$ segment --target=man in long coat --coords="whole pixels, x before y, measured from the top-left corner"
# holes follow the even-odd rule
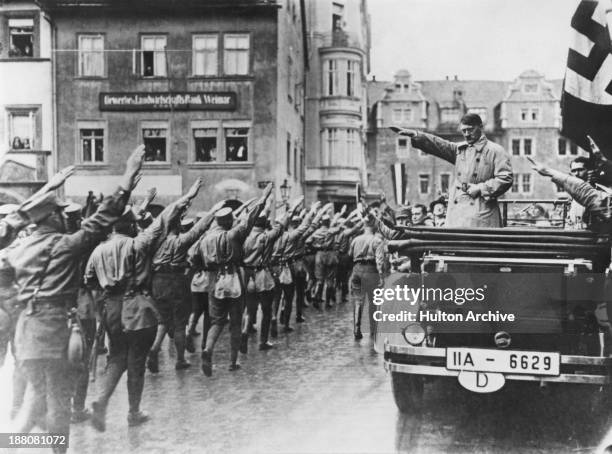
[[[413,146],[433,155],[441,158],[455,165],[453,182],[450,187],[446,223],[446,227],[501,227],[501,216],[497,200],[501,196],[512,186],[513,174],[509,156],[501,146],[488,140],[483,132],[483,125],[480,116],[473,114],[465,114],[461,120],[460,128],[466,142],[457,144],[420,131],[395,127],[390,128],[401,135],[410,137]]]

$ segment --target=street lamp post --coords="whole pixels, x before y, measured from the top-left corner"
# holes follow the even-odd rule
[[[287,179],[284,179],[283,183],[279,186],[282,203],[278,205],[283,207],[283,204],[287,210],[289,205],[288,202],[290,194],[291,186],[288,185]]]

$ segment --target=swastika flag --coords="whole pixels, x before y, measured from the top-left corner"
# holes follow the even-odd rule
[[[406,164],[398,163],[394,163],[391,167],[392,180],[396,204],[401,205],[405,205],[405,196],[407,188],[407,183]]]
[[[612,7],[611,0],[582,0],[572,18],[571,23],[573,34],[573,41],[569,50],[562,99],[562,134],[584,149],[589,149],[589,144],[586,136],[590,134],[608,158],[612,158],[612,41],[610,36],[607,16]]]

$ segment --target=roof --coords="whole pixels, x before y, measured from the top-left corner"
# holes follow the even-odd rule
[[[420,81],[423,94],[430,103],[436,103],[441,106],[451,104],[455,99],[454,91],[459,89],[462,93],[462,98],[468,108],[486,107],[489,113],[492,114],[493,110],[504,98],[510,83],[506,81],[474,80],[440,80],[436,81]]]
[[[371,109],[374,104],[379,101],[382,100],[385,94],[385,88],[393,86],[393,82],[385,81],[368,81],[366,85],[367,89],[368,108]]]

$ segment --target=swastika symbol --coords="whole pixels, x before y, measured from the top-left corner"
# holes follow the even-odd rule
[[[571,21],[571,27],[591,40],[594,44],[587,58],[573,49],[569,49],[568,60],[568,68],[587,79],[593,81],[603,64],[608,55],[612,53],[612,46],[609,33],[607,26],[603,26],[592,19],[593,14],[597,6],[598,2],[593,0],[583,0],[579,5]],[[605,91],[612,96],[612,80],[608,85]]]

